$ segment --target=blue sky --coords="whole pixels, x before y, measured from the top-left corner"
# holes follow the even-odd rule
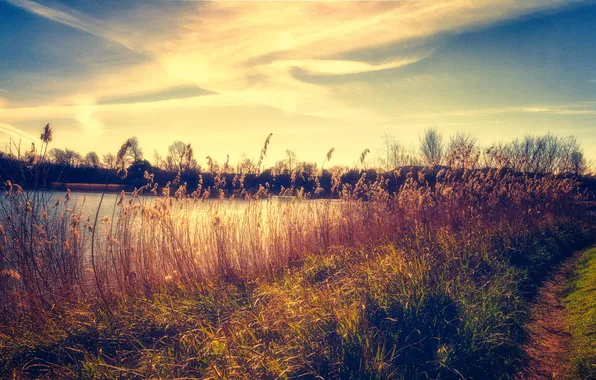
[[[137,135],[148,157],[155,150],[163,153],[174,139],[192,143],[199,157],[238,158],[241,153],[256,156],[267,133],[274,132],[269,160],[280,159],[285,149],[293,149],[302,160],[319,160],[331,146],[336,148],[336,161],[350,165],[365,147],[375,151],[384,133],[394,135],[406,145],[415,143],[423,129],[435,126],[447,136],[459,130],[473,132],[483,144],[540,133],[573,134],[582,142],[588,157],[596,157],[596,3],[589,1],[542,0],[414,1],[369,2],[319,1],[298,2],[86,1],[62,1],[0,0],[0,142],[13,138],[34,139],[48,120],[56,127],[54,146],[101,153],[115,151],[125,138]]]

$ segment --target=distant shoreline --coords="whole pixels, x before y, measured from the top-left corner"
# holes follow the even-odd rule
[[[117,193],[128,190],[128,186],[120,184],[105,184],[83,183],[74,183],[54,182],[50,182],[48,189],[53,190],[69,190],[76,191],[99,192],[112,192]]]

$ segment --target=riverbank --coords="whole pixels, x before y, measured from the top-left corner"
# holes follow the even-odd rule
[[[118,193],[122,191],[127,191],[129,192],[133,190],[129,186],[118,184],[108,184],[86,183],[73,183],[53,182],[48,185],[48,190],[67,190],[83,192],[99,192],[114,193]]]
[[[593,239],[593,230],[570,225],[558,225],[496,243],[486,252],[460,251],[458,260],[436,266],[430,256],[404,252],[392,244],[364,250],[342,250],[326,256],[310,255],[272,279],[258,279],[248,282],[228,281],[212,283],[190,288],[172,281],[151,298],[135,297],[110,301],[109,305],[82,302],[61,306],[48,312],[42,325],[17,324],[0,332],[0,374],[19,377],[104,378],[188,377],[209,378],[284,378],[307,377],[424,378],[428,376],[446,378],[493,378],[515,374],[524,364],[522,352],[524,316],[530,306],[527,291],[544,275],[538,272],[549,268],[578,247]],[[513,258],[520,256],[526,259],[523,265]]]

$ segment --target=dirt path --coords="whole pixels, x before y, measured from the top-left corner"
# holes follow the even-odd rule
[[[571,341],[571,337],[565,316],[564,294],[568,278],[576,261],[580,257],[582,252],[577,252],[562,263],[547,279],[539,291],[535,302],[530,311],[530,318],[527,326],[530,334],[529,340],[523,349],[529,358],[528,367],[517,377],[521,379],[564,379],[570,368],[570,364],[567,359]]]

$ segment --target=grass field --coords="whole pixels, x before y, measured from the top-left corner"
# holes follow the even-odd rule
[[[584,379],[589,379],[596,378],[596,248],[592,248],[584,253],[577,265],[570,287],[570,293],[567,297],[566,311],[572,336],[572,345],[571,358],[574,369],[574,374],[577,378]]]

